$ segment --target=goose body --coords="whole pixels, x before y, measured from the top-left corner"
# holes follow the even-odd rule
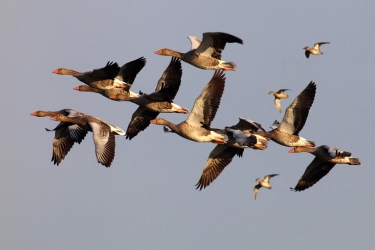
[[[202,41],[197,38],[193,36],[187,36],[190,40],[192,45],[191,50],[185,53],[178,52],[167,48],[161,49],[155,52],[155,54],[166,56],[173,56],[179,58],[184,61],[196,67],[203,69],[207,69],[216,70],[220,69],[227,70],[236,70],[236,65],[232,62],[226,62],[221,60],[221,52],[225,47],[226,43],[238,43],[243,44],[242,39],[226,33],[220,32],[207,32],[203,33],[203,37]]]
[[[226,127],[221,133],[226,133],[227,137],[226,144],[220,144],[216,146],[210,153],[202,172],[200,179],[196,185],[196,189],[202,190],[208,186],[217,178],[227,165],[229,165],[235,155],[242,157],[245,148],[250,148],[263,150],[267,148],[267,142],[269,139],[255,134],[259,129],[263,129],[260,124],[244,118],[240,118],[240,120],[237,124],[230,127]]]
[[[302,49],[305,49],[305,54],[306,58],[309,58],[310,54],[316,55],[320,55],[324,53],[320,50],[320,45],[324,44],[328,44],[331,42],[318,42],[320,43],[316,43],[315,42],[314,47],[310,48],[307,46],[306,46]]]
[[[105,121],[95,117],[88,115],[84,115],[77,117],[69,117],[62,114],[52,115],[50,119],[58,121],[73,123],[78,125],[83,128],[87,131],[93,132],[93,138],[95,146],[96,155],[98,162],[107,167],[110,167],[115,155],[115,135],[125,135],[125,132],[120,128],[116,126],[112,125]]]
[[[275,142],[281,145],[290,147],[299,146],[315,146],[315,143],[299,136],[299,132],[301,131],[307,119],[308,114],[311,107],[313,103],[316,91],[316,86],[314,82],[310,82],[307,86],[294,100],[290,106],[286,110],[282,122],[276,126],[274,122],[273,126],[276,128],[268,132],[262,131],[256,133],[260,135],[269,138]]]
[[[255,185],[253,193],[254,195],[254,199],[256,199],[257,194],[259,190],[261,187],[269,189],[273,188],[272,187],[270,184],[270,179],[275,176],[280,175],[278,174],[273,174],[269,175],[266,175],[263,180],[262,180],[258,178],[254,181],[256,181],[260,184]]]
[[[326,145],[323,145],[316,148],[298,147],[293,148],[288,152],[292,153],[307,152],[313,154],[315,157],[306,169],[304,173],[299,180],[296,186],[293,190],[296,191],[302,191],[312,186],[316,183],[322,178],[329,173],[332,168],[337,164],[360,165],[362,164],[358,158],[352,158],[350,152],[344,151],[334,147]]]
[[[220,103],[220,100],[224,90],[225,82],[225,74],[220,70],[215,72],[212,78],[203,90],[199,97],[195,101],[194,105],[187,119],[179,124],[174,124],[162,118],[157,118],[150,121],[151,123],[166,126],[164,131],[168,131],[167,126],[173,132],[186,139],[198,142],[211,142],[221,144],[225,144],[225,135],[217,133],[213,130],[210,129],[211,123],[215,116]]]

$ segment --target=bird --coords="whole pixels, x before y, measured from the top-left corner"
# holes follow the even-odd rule
[[[316,55],[320,55],[324,53],[321,51],[320,50],[320,45],[325,44],[330,44],[330,42],[318,42],[320,43],[315,43],[313,48],[308,48],[310,47],[306,46],[302,49],[305,49],[305,54],[306,58],[309,58],[310,54]]]
[[[122,71],[126,71],[127,65],[126,63],[120,68],[116,62],[112,62],[108,61],[105,67],[91,71],[81,73],[76,71],[64,68],[59,68],[51,72],[60,75],[71,75],[75,77],[82,82],[92,87],[101,89],[122,88],[129,88],[129,84],[133,84],[131,83],[124,82],[124,80],[129,80],[134,79],[136,74],[131,73],[127,74],[126,72],[125,75]],[[142,57],[136,60],[137,67],[134,67],[134,71],[138,70],[138,72],[142,69],[145,64],[146,59]]]
[[[146,60],[143,56],[137,59],[129,62],[123,65],[120,69],[118,75],[114,78],[117,80],[126,83],[124,88],[118,88],[102,89],[85,85],[81,85],[74,88],[74,90],[85,92],[91,92],[98,93],[110,99],[109,97],[115,95],[119,94],[124,97],[123,100],[128,100],[139,97],[139,94],[129,91],[138,73],[142,70],[146,63]]]
[[[235,125],[225,128],[224,132],[220,133],[226,133],[228,138],[225,144],[220,144],[216,145],[214,149],[210,153],[202,172],[200,179],[196,185],[196,189],[202,190],[211,184],[220,174],[224,169],[232,160],[235,155],[242,157],[245,148],[249,148],[263,150],[267,148],[267,143],[269,139],[255,134],[253,133],[260,129],[264,130],[263,129],[260,124],[245,118],[240,117],[239,122]]]
[[[263,180],[260,180],[258,177],[255,181],[259,182],[260,183],[256,185],[255,184],[253,194],[254,194],[254,198],[256,201],[256,197],[259,189],[262,187],[269,189],[273,188],[272,187],[270,184],[270,179],[275,176],[280,175],[278,174],[269,174],[271,175],[266,175]]]
[[[207,32],[203,34],[203,38],[201,42],[198,38],[192,36],[188,36],[192,44],[191,50],[185,53],[178,52],[167,48],[165,48],[155,51],[155,54],[166,56],[174,56],[196,67],[203,69],[218,70],[218,69],[229,70],[236,70],[236,65],[232,62],[226,62],[221,60],[221,52],[225,47],[226,43],[236,43],[243,44],[242,39],[227,33],[219,32]]]
[[[269,138],[275,142],[281,145],[289,147],[298,146],[305,146],[314,147],[315,143],[299,136],[299,133],[302,129],[305,124],[310,109],[313,103],[316,91],[316,84],[311,81],[307,86],[294,100],[289,106],[286,110],[283,119],[279,125],[277,121],[270,127],[274,127],[274,129],[268,132],[264,131],[258,131],[257,134]]]
[[[298,191],[302,191],[311,187],[316,183],[322,178],[329,173],[332,168],[337,164],[361,165],[361,162],[359,158],[352,158],[350,152],[344,151],[332,146],[324,145],[315,148],[299,147],[294,147],[288,152],[292,153],[307,152],[313,154],[315,157],[311,163],[309,164],[304,173],[299,180],[295,188],[290,190]]]
[[[154,119],[161,113],[181,113],[185,114],[189,112],[188,109],[182,107],[172,102],[173,101],[179,89],[181,83],[182,71],[181,62],[179,58],[172,57],[170,63],[163,73],[156,86],[155,92],[148,94],[142,93],[136,98],[129,99],[129,101],[138,105],[139,106],[132,116],[126,132],[126,139],[131,140],[140,132],[147,128],[150,124],[150,120]],[[108,97],[114,100],[120,101],[127,100],[126,96],[119,94]]]
[[[115,135],[120,135],[122,136],[126,134],[122,129],[116,126],[112,125],[105,121],[95,117],[86,114],[81,116],[75,117],[69,117],[62,114],[57,114],[50,117],[51,120],[76,124],[86,131],[90,131],[93,133],[93,137],[95,148],[96,155],[98,162],[107,167],[110,167],[115,155]]]
[[[217,133],[210,128],[212,122],[219,107],[225,84],[225,75],[223,70],[216,70],[212,78],[195,101],[192,109],[186,120],[178,124],[174,124],[162,118],[157,118],[150,121],[151,123],[159,125],[164,125],[164,132],[172,132],[177,134],[186,139],[198,142],[211,142],[219,144],[225,144],[225,135]],[[169,127],[169,131],[167,127]]]
[[[280,89],[280,90],[275,93],[276,92],[271,91],[267,94],[271,94],[274,95],[275,98],[274,101],[276,108],[281,114],[282,111],[280,101],[280,99],[287,99],[288,97],[288,95],[283,92],[288,90],[290,89]]]
[[[57,127],[52,130],[45,127],[46,131],[55,131],[55,136],[53,140],[53,148],[51,161],[53,161],[54,165],[58,166],[68,153],[75,143],[80,144],[85,137],[87,133],[87,131],[81,128],[79,125],[67,122],[61,122]],[[58,114],[62,114],[69,117],[78,117],[84,115],[84,114],[78,111],[71,109],[63,109],[59,111],[43,111],[41,110],[31,113],[32,116],[41,117],[57,115]]]

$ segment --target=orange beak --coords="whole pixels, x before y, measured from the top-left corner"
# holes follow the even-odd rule
[[[151,121],[150,119],[150,123],[156,124],[154,123],[156,123],[156,119],[152,119]]]
[[[79,86],[78,86],[72,89],[76,90],[79,90]]]
[[[29,115],[36,116],[36,112],[34,112]]]
[[[293,147],[292,149],[287,152],[291,153],[295,153],[295,149]]]
[[[162,50],[158,50],[153,53],[160,55],[162,54]]]
[[[55,120],[55,122],[57,118],[56,114],[55,116],[51,116],[50,118],[51,120]]]
[[[116,95],[112,95],[108,97],[109,99],[116,100]]]
[[[57,69],[53,71],[51,72],[57,74],[58,74],[58,70]]]

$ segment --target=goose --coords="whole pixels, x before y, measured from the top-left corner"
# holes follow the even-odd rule
[[[280,101],[280,99],[287,99],[288,97],[288,95],[283,92],[288,90],[290,89],[280,89],[280,90],[276,92],[270,91],[268,94],[274,95],[275,99],[274,98],[274,103],[276,107],[277,110],[281,113],[282,111]]]
[[[133,81],[135,77],[138,72],[142,69],[145,64],[146,59],[142,57],[133,61],[132,68],[135,72],[131,72],[131,74],[127,64],[125,64],[120,68],[116,62],[108,62],[105,67],[82,73],[72,70],[64,68],[59,68],[51,72],[60,75],[71,75],[75,77],[82,82],[92,87],[101,89],[122,88],[129,88],[129,83],[130,85],[133,83],[125,82],[126,80]],[[128,72],[124,74],[123,71]]]
[[[266,175],[263,180],[260,180],[258,177],[255,181],[259,182],[259,184],[255,185],[253,193],[254,194],[254,198],[256,201],[256,197],[259,190],[262,187],[269,189],[273,188],[272,187],[270,184],[270,179],[275,176],[280,175],[278,174],[269,174],[271,175]]]
[[[227,70],[236,70],[236,65],[232,62],[226,62],[221,60],[221,52],[225,47],[226,43],[238,43],[243,44],[242,39],[226,33],[220,32],[207,32],[203,34],[203,40],[201,41],[197,38],[193,36],[188,36],[192,44],[191,50],[185,53],[178,52],[167,48],[165,48],[155,51],[155,54],[166,56],[174,56],[196,67],[203,69],[207,69],[216,70],[220,69]]]
[[[230,127],[226,127],[224,132],[220,133],[226,133],[228,138],[225,144],[220,144],[216,145],[214,149],[210,153],[202,172],[200,179],[196,185],[196,189],[202,190],[208,186],[217,178],[227,165],[229,165],[235,155],[242,157],[245,148],[249,148],[263,150],[267,148],[267,143],[269,139],[258,135],[253,133],[260,129],[264,130],[259,123],[240,117],[238,123]]]
[[[167,132],[173,132],[186,139],[198,142],[211,142],[219,144],[225,144],[225,135],[217,133],[213,130],[210,129],[211,123],[215,116],[220,103],[220,100],[224,90],[225,82],[225,73],[221,70],[217,70],[214,74],[212,78],[203,90],[199,97],[195,101],[194,105],[189,115],[186,120],[178,124],[174,124],[162,118],[157,118],[150,121],[151,123],[159,125],[164,125],[164,131]],[[167,127],[172,130],[169,131]]]
[[[315,148],[299,147],[294,147],[288,152],[293,153],[307,152],[316,156],[310,164],[309,164],[304,173],[299,180],[295,188],[290,190],[298,191],[302,191],[311,187],[316,183],[322,178],[329,173],[330,170],[337,164],[361,165],[360,158],[352,158],[350,152],[344,151],[334,147],[326,145],[323,145]]]
[[[289,147],[299,146],[303,146],[314,147],[315,143],[299,136],[299,133],[302,129],[305,123],[310,109],[313,103],[316,91],[316,84],[311,81],[303,91],[296,97],[292,103],[286,110],[283,119],[280,124],[273,124],[272,127],[276,127],[272,130],[267,132],[265,131],[258,131],[257,134],[269,138],[275,142],[281,145]]]
[[[51,120],[63,122],[67,122],[76,124],[87,131],[93,132],[93,137],[95,148],[96,155],[98,162],[107,167],[110,167],[115,155],[115,135],[120,135],[122,136],[126,134],[122,129],[116,126],[112,125],[105,121],[95,117],[88,115],[84,115],[76,117],[69,117],[62,114],[57,114],[52,116],[51,115]]]
[[[48,131],[55,131],[55,136],[53,140],[53,148],[51,161],[53,161],[54,165],[58,166],[68,153],[73,146],[75,142],[80,143],[85,137],[88,132],[76,124],[64,122],[62,122],[55,128],[53,130],[45,128],[47,132]],[[62,114],[69,117],[78,117],[84,115],[83,113],[70,109],[63,109],[59,111],[43,111],[41,110],[31,113],[32,116],[40,117],[51,116],[59,114]]]
[[[122,88],[101,89],[92,87],[85,85],[81,85],[74,88],[74,90],[85,92],[91,92],[98,93],[110,99],[109,97],[119,94],[125,97],[124,100],[129,100],[133,98],[138,98],[139,95],[131,91],[129,91],[138,73],[142,70],[146,63],[146,59],[142,57],[137,59],[129,62],[123,65],[120,69],[118,74],[115,79],[127,84]]]
[[[309,58],[310,54],[316,55],[320,55],[324,53],[321,51],[320,50],[320,45],[325,44],[330,44],[330,42],[318,42],[320,43],[315,43],[313,48],[308,48],[310,47],[306,46],[302,49],[305,49],[305,54],[306,58]]]
[[[172,57],[170,63],[163,73],[157,84],[157,86],[154,93],[146,94],[142,93],[136,98],[129,99],[129,101],[139,105],[137,109],[133,114],[126,133],[126,139],[131,140],[140,132],[146,129],[149,125],[151,120],[156,118],[159,113],[181,113],[185,114],[189,112],[188,109],[182,107],[172,102],[180,88],[182,73],[181,62],[178,58]],[[121,101],[128,100],[126,96],[119,94],[108,97],[114,100]]]

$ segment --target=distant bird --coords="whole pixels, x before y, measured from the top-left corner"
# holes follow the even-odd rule
[[[181,83],[182,71],[181,62],[178,58],[172,57],[170,63],[163,73],[156,86],[155,92],[148,94],[141,93],[137,98],[128,99],[128,97],[120,94],[108,97],[114,100],[120,101],[127,100],[140,106],[138,108],[133,114],[126,133],[126,138],[130,140],[149,126],[151,120],[156,118],[161,113],[181,113],[185,114],[188,113],[188,109],[182,107],[172,102],[173,101],[179,89]]]
[[[211,123],[215,116],[224,90],[225,82],[225,76],[224,71],[220,70],[215,72],[212,78],[203,90],[199,97],[195,101],[194,105],[187,119],[179,124],[174,124],[162,118],[157,118],[150,121],[151,123],[159,125],[164,125],[164,132],[173,132],[186,139],[198,142],[211,142],[219,144],[225,144],[225,135],[217,133],[211,129]],[[170,131],[166,128],[168,127],[172,130]]]
[[[276,92],[271,91],[267,94],[271,94],[274,95],[275,99],[274,100],[275,105],[277,110],[281,113],[282,109],[281,108],[280,99],[287,99],[288,97],[288,95],[283,92],[288,90],[290,89],[280,89],[280,90],[275,93]]]
[[[51,162],[52,160],[54,164],[58,166],[68,153],[73,146],[75,142],[80,144],[85,137],[88,132],[79,126],[80,125],[70,123],[62,122],[57,127],[52,130],[45,128],[47,132],[48,131],[55,131],[55,136],[53,140],[53,149]],[[62,114],[69,117],[78,117],[84,115],[83,113],[70,109],[63,109],[59,111],[41,111],[41,110],[31,113],[32,116],[43,117],[47,116],[51,116],[59,114]]]
[[[125,64],[120,68],[116,62],[108,62],[105,67],[82,73],[72,70],[64,68],[60,68],[53,71],[52,73],[63,75],[71,75],[75,77],[82,82],[92,87],[101,89],[122,88],[130,88],[129,84],[131,85],[137,73],[142,69],[145,64],[146,59],[142,57],[132,62],[136,62],[132,64],[134,72],[129,72],[131,71],[127,69],[129,64]],[[131,82],[124,82],[129,81]]]
[[[305,146],[312,147],[316,145],[313,141],[309,141],[299,136],[299,133],[302,129],[305,124],[307,118],[311,107],[313,103],[316,91],[316,86],[314,82],[310,82],[307,86],[294,100],[290,106],[286,109],[285,114],[281,123],[280,124],[276,121],[271,127],[275,129],[267,132],[263,131],[258,131],[257,134],[269,138],[275,142],[281,145],[289,147],[298,146]]]
[[[329,173],[330,170],[337,164],[361,165],[359,158],[352,158],[350,152],[344,151],[337,148],[325,145],[323,145],[316,148],[294,147],[288,152],[292,153],[307,152],[315,155],[314,160],[309,164],[304,173],[299,180],[293,191],[302,191],[312,186],[316,183],[322,178]]]
[[[98,93],[110,99],[109,97],[115,95],[119,94],[124,97],[123,99],[129,100],[133,98],[137,98],[140,96],[130,90],[135,79],[137,75],[142,69],[146,65],[146,60],[143,56],[137,59],[129,62],[123,65],[120,69],[118,74],[114,79],[125,83],[124,88],[99,89],[99,88],[82,85],[76,87],[73,89],[83,92],[91,92]]]
[[[267,143],[269,139],[255,134],[253,133],[260,129],[264,130],[260,124],[244,118],[239,118],[240,120],[237,124],[230,127],[226,127],[224,131],[220,131],[220,133],[226,134],[228,138],[225,144],[220,144],[216,146],[211,152],[203,169],[200,179],[196,185],[196,189],[202,190],[211,184],[220,174],[224,169],[232,160],[235,155],[242,157],[245,148],[249,148],[263,150],[267,148]]]
[[[270,179],[275,176],[280,175],[278,174],[272,174],[270,175],[266,175],[263,180],[260,180],[258,177],[255,181],[259,182],[259,184],[255,185],[253,193],[254,194],[254,198],[255,200],[259,189],[262,187],[269,189],[273,188],[272,187],[270,184]]]
[[[86,131],[90,131],[93,132],[93,137],[95,148],[96,155],[98,162],[107,167],[110,167],[115,155],[115,135],[125,135],[125,132],[120,128],[116,126],[112,125],[105,121],[95,117],[88,115],[84,115],[76,117],[69,117],[62,114],[59,114],[51,116],[51,120],[59,121],[69,123],[76,124]]]
[[[320,55],[324,53],[321,51],[320,50],[320,45],[325,44],[330,44],[330,42],[318,42],[320,43],[315,43],[313,48],[308,48],[310,47],[306,46],[302,49],[305,49],[305,54],[306,58],[309,58],[310,54],[316,55]]]
[[[211,69],[216,70],[220,69],[227,70],[236,70],[236,65],[232,62],[226,62],[221,60],[221,52],[225,47],[226,43],[238,43],[243,44],[242,39],[226,33],[220,32],[207,32],[203,34],[203,40],[201,41],[197,38],[193,36],[188,36],[192,44],[191,50],[185,53],[178,52],[167,48],[161,49],[155,52],[155,54],[166,56],[174,56],[196,67],[203,69]]]

